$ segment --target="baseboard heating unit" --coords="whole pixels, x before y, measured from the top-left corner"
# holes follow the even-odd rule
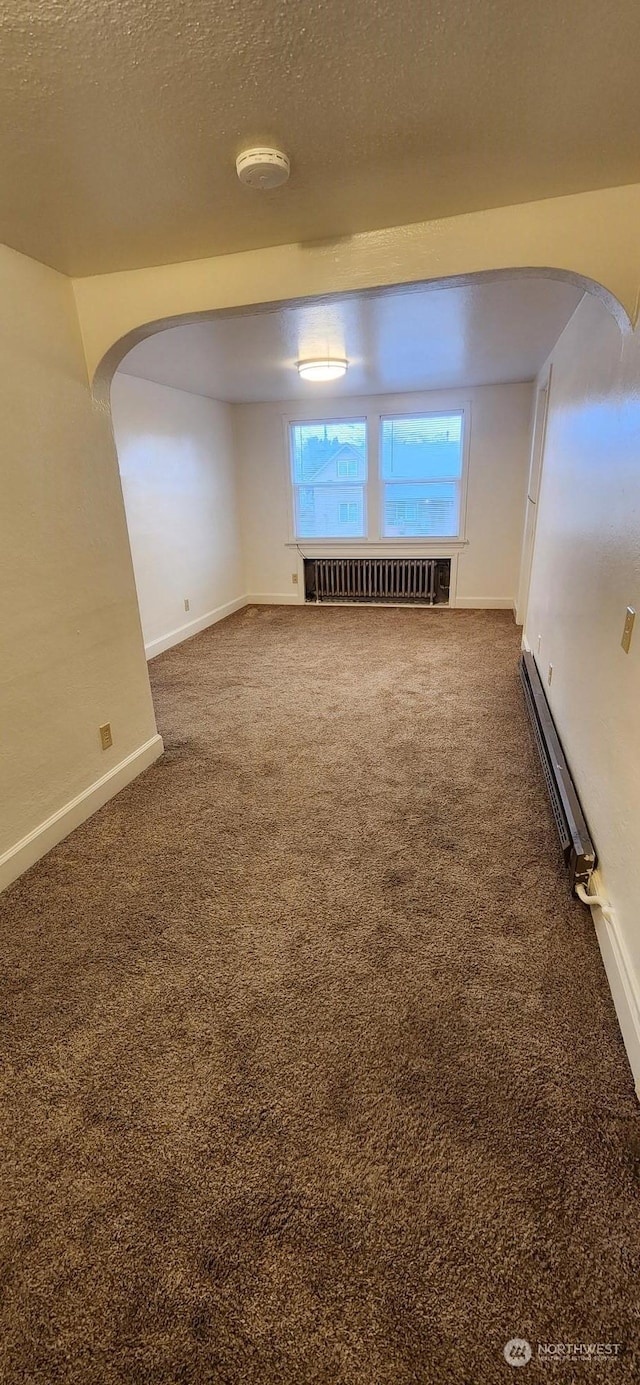
[[[374,558],[347,557],[343,558],[304,558],[305,602],[328,602],[443,605],[449,602],[451,560],[434,558]]]
[[[542,767],[566,864],[570,873],[572,891],[579,885],[587,886],[596,864],[596,855],[589,831],[542,685],[535,661],[531,653],[523,652],[520,663],[520,670],[526,705]]]

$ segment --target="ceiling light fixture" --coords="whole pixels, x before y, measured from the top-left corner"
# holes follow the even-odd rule
[[[345,375],[348,367],[348,360],[341,358],[324,357],[319,358],[297,361],[297,369],[302,379],[318,382],[325,382],[335,380]]]

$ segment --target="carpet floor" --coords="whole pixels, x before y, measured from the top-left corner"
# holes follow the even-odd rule
[[[3,1382],[37,1385],[477,1385],[514,1378],[502,1350],[510,1338],[528,1339],[534,1352],[524,1378],[638,1380],[640,1115],[589,913],[572,900],[522,706],[517,673],[518,633],[508,613],[250,607],[152,662],[150,678],[167,755],[2,895],[2,1282],[0,1358]],[[540,1363],[537,1344],[623,1344],[608,1361]]]

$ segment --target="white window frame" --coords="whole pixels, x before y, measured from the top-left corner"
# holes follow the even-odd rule
[[[354,397],[345,400],[345,412],[341,413],[342,400],[332,399],[326,417],[306,404],[295,405],[282,414],[283,470],[287,515],[287,532],[286,547],[296,551],[298,571],[298,601],[304,602],[303,558],[316,556],[339,557],[347,550],[369,553],[372,557],[397,556],[434,556],[451,558],[451,591],[449,605],[455,606],[459,554],[467,545],[467,508],[472,430],[472,403],[468,394],[455,391],[446,392],[428,391],[375,397],[375,408],[368,407],[373,401],[363,396],[364,412],[353,415]],[[382,498],[380,471],[380,430],[382,417],[439,416],[448,412],[462,414],[463,469],[460,484],[460,531],[458,537],[409,539],[405,537],[381,538]],[[359,421],[367,421],[367,538],[297,539],[295,528],[295,505],[290,443],[290,426],[294,423],[339,423]]]
[[[364,545],[369,541],[371,510],[369,491],[371,470],[369,444],[370,432],[368,415],[363,413],[356,415],[319,417],[315,414],[301,417],[284,417],[286,448],[285,446],[288,483],[289,515],[289,541],[297,547],[311,545],[337,545],[343,547],[350,544]],[[364,423],[365,435],[365,477],[362,481],[355,478],[340,477],[339,481],[298,483],[294,481],[292,436],[294,427],[301,425],[314,425],[325,427]],[[332,489],[341,484],[350,484],[363,489],[364,535],[355,537],[306,538],[298,536],[296,530],[296,491],[302,484],[325,486]]]
[[[468,405],[449,406],[438,409],[425,409],[405,411],[381,412],[378,421],[378,464],[379,506],[377,520],[377,530],[381,542],[395,545],[399,543],[408,544],[435,544],[441,547],[444,544],[464,541],[466,534],[466,518],[468,462],[467,433],[470,410]],[[458,511],[458,531],[453,535],[432,536],[413,539],[406,536],[395,537],[384,535],[384,500],[386,484],[407,484],[399,481],[395,482],[383,477],[382,470],[382,432],[384,422],[409,419],[440,418],[448,414],[461,416],[461,474],[459,479],[445,478],[427,478],[435,484],[454,484],[458,489],[459,506]]]

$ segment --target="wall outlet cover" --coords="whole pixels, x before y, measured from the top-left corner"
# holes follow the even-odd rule
[[[113,743],[111,727],[110,723],[105,723],[99,727],[99,731],[102,749],[105,750],[109,749]]]

